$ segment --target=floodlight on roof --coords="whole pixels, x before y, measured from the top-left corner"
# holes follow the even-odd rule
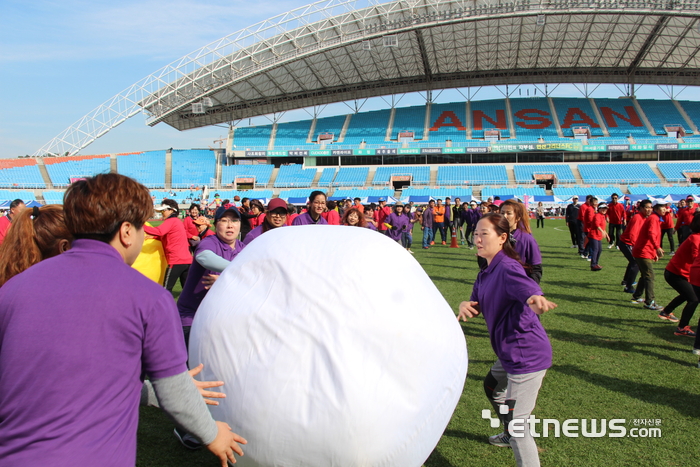
[[[362,41],[362,49],[365,50],[371,50],[371,41]]]
[[[384,47],[398,47],[398,36],[396,35],[388,35],[383,37],[383,43]]]
[[[202,100],[202,102],[203,106],[207,107],[211,107],[213,106],[213,102],[211,98],[209,97],[204,97]]]
[[[195,114],[203,114],[205,113],[204,106],[201,102],[199,103],[193,103],[192,106],[192,113]]]

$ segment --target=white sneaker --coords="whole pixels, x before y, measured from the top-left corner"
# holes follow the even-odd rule
[[[608,248],[608,249],[612,249],[613,247],[613,246],[611,243]]]
[[[510,435],[504,432],[499,434],[489,437],[489,443],[495,446],[504,447],[511,447],[510,442]]]

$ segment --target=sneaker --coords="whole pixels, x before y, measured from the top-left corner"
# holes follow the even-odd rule
[[[589,262],[592,260],[590,259],[592,258],[588,257],[585,259]]]
[[[626,281],[622,280],[620,285],[625,286],[626,286]]]
[[[700,349],[694,348],[692,351],[692,353],[696,355],[700,355]]]
[[[658,316],[659,318],[671,321],[672,322],[678,322],[679,320],[673,313],[669,313],[665,312],[662,311]],[[662,309],[664,308],[659,306],[660,310],[664,310]],[[652,302],[652,306],[656,304]],[[654,308],[649,308],[652,309]]]
[[[674,253],[673,251],[669,253],[669,256],[674,256],[675,252]]]
[[[602,266],[598,265],[596,265],[591,267],[591,271],[599,271],[603,269]]]
[[[637,290],[633,287],[625,287],[624,289],[624,293],[628,293],[632,294]]]
[[[181,430],[175,427],[174,432],[176,437],[185,448],[192,450],[198,450],[203,446],[201,442],[196,438],[192,435]]]
[[[504,432],[497,435],[491,436],[489,438],[489,443],[495,446],[504,447],[511,447],[510,442],[510,435]]]
[[[611,243],[608,248],[608,249],[612,249],[613,247],[613,246]]]
[[[620,250],[619,246],[616,246],[616,249],[619,250]]]
[[[430,243],[431,246],[435,244],[434,240],[433,242],[432,240]]]
[[[414,254],[414,252],[412,250],[408,249],[407,250],[410,254]]]
[[[637,286],[638,282],[635,282],[632,284],[632,288],[633,287]]]
[[[469,246],[469,249],[472,250],[474,249],[474,246]]]
[[[644,303],[644,298],[635,298],[634,295],[631,299],[631,303],[636,304],[640,304]]]
[[[423,249],[429,249],[429,247],[428,246],[424,246]]]
[[[444,241],[442,241],[442,245],[446,245],[446,242]]]
[[[674,335],[678,336],[682,336],[695,337],[696,333],[689,327],[691,326],[686,326],[683,328],[678,327],[676,331],[675,330]]]
[[[587,257],[583,254],[580,255],[582,259],[586,259]]]

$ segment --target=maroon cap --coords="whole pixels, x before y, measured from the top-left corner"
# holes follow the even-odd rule
[[[287,204],[283,199],[279,198],[274,198],[268,203],[268,207],[267,208],[270,212],[278,208],[284,208],[286,211],[288,207]]]

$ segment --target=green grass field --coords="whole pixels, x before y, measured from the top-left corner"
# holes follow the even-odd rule
[[[637,427],[633,421],[641,419],[661,420],[661,438],[576,438],[556,437],[538,438],[542,466],[697,466],[697,440],[693,438],[700,415],[700,394],[698,358],[691,353],[693,338],[673,336],[674,324],[658,318],[656,313],[630,303],[620,284],[626,262],[619,251],[605,247],[601,257],[602,272],[590,272],[588,261],[582,260],[570,246],[568,230],[562,220],[546,220],[546,229],[536,229],[534,233],[542,249],[544,276],[541,284],[546,296],[560,306],[542,317],[542,322],[549,335],[554,351],[554,363],[544,380],[534,415],[541,419],[626,419],[627,430]],[[495,359],[483,319],[477,318],[462,325],[469,349],[469,372],[462,397],[439,444],[425,463],[425,467],[498,466],[515,466],[512,450],[489,445],[487,437],[497,433],[481,416],[481,410],[490,408],[482,388],[483,380]],[[415,256],[455,311],[462,300],[468,299],[477,271],[475,252],[464,247],[453,249],[439,245],[427,250],[420,249],[421,232],[416,228],[414,239]],[[216,459],[205,451],[191,452],[182,447],[172,435],[172,425],[158,409],[142,407],[138,439],[138,466],[216,466]],[[657,302],[664,305],[676,296],[663,279],[664,257],[655,269]],[[700,311],[690,323],[695,330]]]

